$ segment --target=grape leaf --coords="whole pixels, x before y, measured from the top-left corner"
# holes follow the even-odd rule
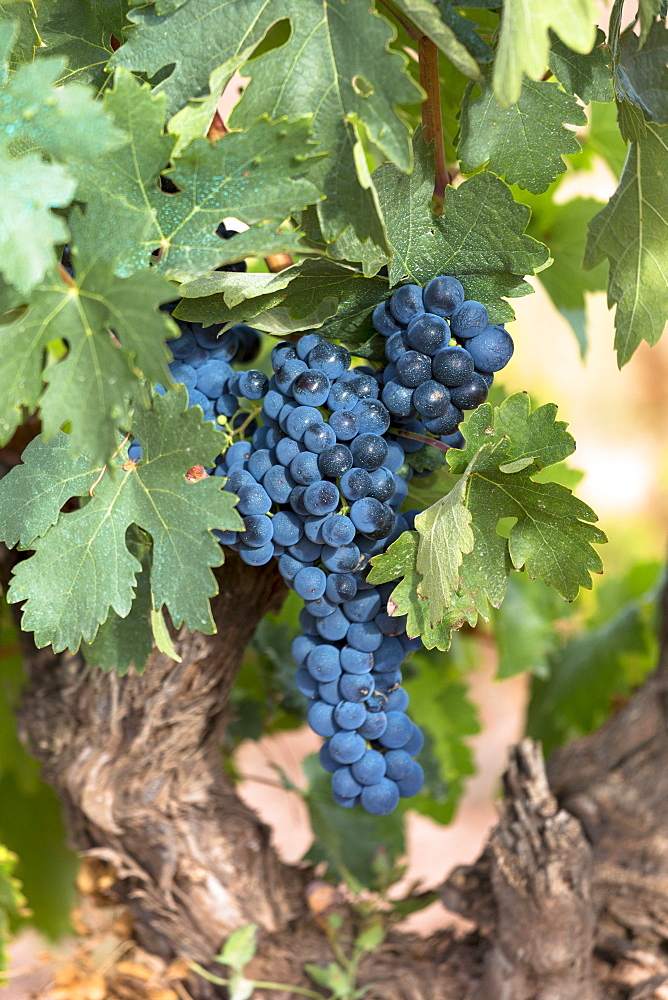
[[[53,436],[69,420],[73,428],[68,438],[72,452],[86,451],[94,462],[103,463],[116,448],[116,427],[130,425],[130,395],[149,400],[136,369],[140,369],[152,382],[170,383],[167,362],[170,355],[164,341],[174,334],[174,324],[170,317],[156,307],[174,298],[173,289],[165,279],[150,270],[122,279],[111,274],[107,265],[82,261],[78,280],[70,286],[52,274],[36,289],[29,307],[15,322],[0,326],[0,345],[4,362],[0,369],[0,438],[6,442],[22,419],[21,406],[34,410],[39,403],[45,436]],[[62,337],[70,347],[65,357],[42,373],[44,350],[50,341]],[[43,392],[43,376],[49,383]]]
[[[443,21],[439,13],[439,8],[430,0],[391,0],[391,5],[396,8],[416,27],[439,48],[460,72],[472,79],[478,79],[480,74],[475,59],[458,37],[452,25],[445,21],[446,13],[452,15],[450,8],[443,12]],[[465,20],[455,14],[456,20]]]
[[[32,3],[15,0],[9,0],[0,4],[0,84],[4,84],[8,68],[14,70],[19,65],[33,60],[35,51],[41,41],[35,23],[35,8]]]
[[[501,296],[523,296],[533,291],[523,276],[536,273],[548,264],[548,249],[523,233],[531,215],[528,209],[516,203],[506,185],[490,173],[480,173],[454,189],[448,188],[443,215],[439,218],[433,214],[430,207],[433,188],[433,153],[424,143],[421,132],[417,129],[414,141],[415,166],[412,174],[406,177],[387,164],[374,173],[394,255],[390,268],[390,281],[393,285],[406,279],[422,284],[437,274],[452,274],[460,279],[469,298],[475,298],[486,304],[495,322],[512,319],[515,314]]]
[[[76,178],[83,166],[123,144],[126,140],[122,132],[114,126],[100,103],[95,102],[93,89],[78,83],[64,88],[57,85],[65,65],[64,60],[57,57],[45,58],[33,63],[21,65],[9,76],[0,92],[0,144],[7,144],[10,153],[16,155],[34,149],[42,150],[68,166]]]
[[[425,750],[435,759],[440,777],[447,787],[445,801],[439,802],[437,796],[422,794],[410,799],[410,807],[445,824],[451,822],[464,789],[465,779],[476,773],[475,759],[468,738],[480,732],[481,727],[476,706],[470,698],[468,689],[451,659],[421,651],[415,654],[410,663],[416,668],[413,676],[405,679],[403,684],[410,699],[410,716],[425,734]],[[429,771],[425,766],[425,776],[428,783]],[[424,751],[419,759],[425,761]]]
[[[476,29],[476,24],[460,13],[461,5],[455,3],[455,0],[437,0],[437,6],[446,25],[450,27],[458,39],[466,48],[477,62],[488,63],[493,59],[493,49],[485,42]],[[486,6],[497,6],[497,3],[490,3]],[[474,5],[466,4],[467,8]]]
[[[605,33],[599,28],[597,32],[595,46],[590,53],[583,54],[573,51],[551,32],[551,49],[549,55],[549,68],[562,86],[571,94],[576,95],[586,104],[593,102],[609,102],[613,100],[612,74],[610,66],[610,56],[604,47]]]
[[[418,573],[424,576],[424,582],[419,589],[432,606],[439,607],[449,604],[450,594],[457,590],[460,574],[460,567],[463,555],[471,552],[474,546],[474,537],[471,527],[472,516],[464,501],[468,480],[474,469],[476,460],[475,456],[453,489],[441,500],[417,516],[414,522],[419,534],[419,543],[416,566]]]
[[[374,191],[368,177],[359,131],[362,126],[376,146],[405,171],[411,166],[408,130],[395,111],[395,105],[417,101],[421,93],[404,70],[405,56],[387,49],[394,30],[362,0],[348,0],[342,18],[339,0],[309,0],[300,6],[298,16],[289,0],[246,0],[245,4],[215,0],[189,0],[161,17],[148,8],[129,15],[138,27],[112,59],[112,65],[146,71],[152,76],[167,65],[175,68],[155,88],[167,94],[169,115],[205,93],[211,74],[224,64],[237,69],[274,24],[283,19],[291,19],[291,35],[286,43],[261,55],[251,62],[252,79],[230,121],[233,126],[247,127],[261,115],[294,118],[317,110],[313,121],[314,137],[329,154],[310,176],[328,197],[318,208],[326,239],[335,239],[353,219],[358,236],[385,247],[385,237]]]
[[[540,273],[540,281],[555,305],[574,329],[582,357],[586,352],[587,346],[585,297],[587,292],[602,291],[606,286],[606,275],[603,263],[588,271],[583,270],[582,265],[586,241],[587,225],[602,207],[601,203],[592,198],[576,197],[565,203],[554,204],[553,192],[549,191],[544,195],[528,200],[532,212],[529,233],[537,239],[549,243],[554,264]],[[619,140],[619,130],[615,128],[616,135]]]
[[[644,45],[647,39],[649,32],[657,17],[661,12],[662,5],[663,6],[663,16],[666,17],[665,10],[666,5],[664,0],[662,4],[661,0],[639,0],[638,7],[638,17],[640,25],[640,46]]]
[[[517,102],[501,109],[491,86],[491,78],[487,76],[482,85],[480,95],[473,100],[469,97],[463,101],[458,151],[463,173],[473,173],[486,166],[495,173],[504,175],[507,181],[535,193],[543,192],[567,168],[562,155],[581,151],[574,133],[565,128],[563,122],[581,126],[587,123],[586,115],[574,97],[562,91],[555,82],[524,80]]]
[[[108,78],[105,67],[113,52],[109,38],[113,32],[120,39],[127,5],[122,2],[111,4],[81,0],[42,0],[39,7],[39,31],[44,46],[36,50],[37,58],[47,55],[62,55],[66,62],[58,82],[67,83],[77,81],[93,84],[98,90],[104,86]],[[109,23],[108,14],[111,10],[118,14]]]
[[[126,543],[130,552],[138,560],[142,567],[137,576],[136,591],[129,613],[123,618],[111,609],[105,622],[101,624],[91,643],[82,642],[82,653],[88,663],[106,672],[114,671],[118,676],[125,676],[132,665],[138,674],[143,673],[149,656],[152,652],[154,639],[149,619],[152,611],[150,570],[151,562],[151,552],[150,539],[133,524],[126,533]]]
[[[666,224],[668,220],[668,190],[663,180],[668,173],[668,127],[647,123],[647,138],[631,144],[627,160],[617,189],[610,201],[590,223],[584,266],[590,268],[607,258],[610,265],[608,284],[608,302],[617,306],[615,318],[615,346],[620,367],[627,363],[642,340],[652,344],[658,341],[668,319],[668,242],[666,238]]]
[[[328,242],[338,238],[351,222],[360,241],[369,240],[383,251],[388,249],[373,179],[369,174],[361,138],[363,131],[382,154],[402,171],[409,171],[412,165],[409,132],[395,108],[421,100],[421,92],[406,70],[406,57],[388,47],[395,30],[364,0],[347,0],[343,8],[340,0],[309,0],[301,5],[296,18],[293,3],[282,4],[282,16],[292,16],[292,32],[289,42],[260,56],[250,65],[251,80],[229,121],[246,126],[265,111],[274,117],[314,112],[313,136],[329,154],[310,175],[327,196],[317,207],[322,233]]]
[[[126,544],[126,530],[134,523],[150,534],[153,542],[151,574],[152,606],[158,611],[164,604],[177,628],[184,622],[189,629],[212,633],[214,626],[208,599],[218,591],[211,567],[220,565],[224,557],[210,529],[239,530],[242,522],[233,507],[237,498],[223,491],[219,477],[208,477],[193,483],[184,475],[192,465],[211,466],[220,450],[222,435],[211,425],[203,423],[200,409],[188,407],[184,389],[154,398],[154,410],[137,412],[132,430],[142,445],[144,455],[139,464],[107,471],[89,501],[74,512],[62,514],[55,526],[34,542],[35,554],[17,565],[7,596],[10,603],[24,601],[23,629],[34,631],[38,648],[51,643],[55,651],[77,650],[82,639],[90,643],[112,609],[122,618],[129,614],[141,565]],[[127,461],[124,448],[118,461],[122,465]]]
[[[588,108],[590,123],[589,133],[586,139],[586,148],[601,157],[610,167],[615,177],[619,177],[623,169],[627,154],[627,145],[621,135],[617,117],[617,107],[613,104],[606,105],[595,103]]]
[[[646,119],[661,124],[668,124],[668,29],[664,22],[657,21],[652,24],[646,42],[642,46],[638,37],[630,30],[622,33],[615,65],[615,75],[618,97],[623,97],[641,109]]]
[[[503,603],[493,615],[493,628],[499,660],[496,677],[501,680],[529,671],[543,677],[549,674],[549,656],[557,648],[561,641],[558,625],[572,605],[564,604],[555,591],[538,580],[531,580],[523,573],[512,573],[509,578]]]
[[[54,245],[67,240],[68,231],[62,219],[55,215],[50,209],[68,205],[76,188],[76,182],[60,164],[46,164],[39,155],[28,154],[19,160],[9,157],[0,146],[0,188],[3,194],[0,203],[0,268],[6,279],[14,285],[19,292],[26,294],[41,280],[54,261]]]
[[[125,276],[152,263],[151,253],[162,249],[156,271],[186,279],[252,254],[299,250],[298,232],[277,233],[277,227],[284,219],[322,196],[307,176],[318,156],[309,138],[309,117],[293,121],[271,122],[263,116],[246,131],[227,134],[214,145],[205,139],[196,139],[178,156],[173,156],[174,137],[163,136],[165,97],[151,95],[150,88],[135,81],[129,73],[117,72],[114,91],[105,96],[105,105],[131,137],[131,144],[88,165],[81,194],[89,201],[80,236],[82,242],[115,262],[116,272]],[[231,240],[221,240],[215,233],[220,221],[231,215],[252,227]],[[171,158],[172,168],[167,176],[179,189],[175,194],[160,190],[158,178]],[[114,235],[101,240],[113,219]]]
[[[592,0],[561,0],[557,5],[550,0],[532,0],[530,5],[523,0],[505,0],[501,17],[500,34],[494,67],[494,90],[501,106],[507,106],[515,103],[520,95],[523,73],[537,81],[543,76],[548,63],[549,41],[549,29],[553,30],[568,47],[579,53],[589,53],[596,42],[597,13]]]

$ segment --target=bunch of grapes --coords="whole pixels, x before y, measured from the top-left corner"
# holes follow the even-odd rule
[[[491,325],[481,303],[465,301],[462,285],[454,278],[438,277],[425,286],[404,285],[374,311],[372,324],[386,340],[387,366],[378,370],[364,365],[351,368],[351,353],[315,334],[302,335],[296,343],[281,342],[272,349],[272,377],[257,370],[234,371],[230,362],[239,356],[239,345],[259,335],[249,327],[220,328],[181,323],[181,337],[172,343],[171,376],[187,386],[191,405],[200,405],[207,420],[220,420],[242,437],[225,450],[210,473],[225,477],[225,489],[236,494],[244,531],[217,531],[219,542],[235,550],[248,565],[263,566],[275,557],[284,582],[305,602],[299,618],[301,630],[292,647],[298,689],[309,701],[308,722],[325,741],[320,752],[321,763],[332,775],[332,798],[348,809],[358,804],[372,814],[385,815],[423,786],[423,771],[415,758],[424,743],[420,729],[407,717],[408,697],[402,686],[402,662],[422,641],[407,637],[405,617],[387,613],[393,583],[374,586],[367,581],[370,560],[412,526],[416,512],[401,513],[413,471],[405,458],[433,435],[452,447],[464,441],[457,429],[465,411],[484,401],[494,375],[512,356],[512,341],[503,327]],[[240,399],[261,402],[260,423],[240,412]],[[141,447],[133,441],[129,457],[140,459]]]

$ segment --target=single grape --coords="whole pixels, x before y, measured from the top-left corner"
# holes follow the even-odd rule
[[[352,378],[349,379],[348,384],[354,391],[359,400],[370,399],[377,399],[379,395],[379,385],[376,372],[371,374],[362,370],[362,368],[357,368],[352,371]]]
[[[413,761],[410,773],[407,778],[397,782],[399,793],[401,797],[412,797],[418,793],[422,788],[424,784],[424,773],[422,768],[417,761]]]
[[[272,540],[272,519],[264,514],[259,515],[249,515],[243,518],[244,530],[242,540],[245,545],[256,548],[260,548]]]
[[[249,370],[240,374],[239,379],[240,395],[247,399],[254,400],[258,400],[265,396],[268,390],[268,378],[264,373],[258,370]]]
[[[356,781],[363,785],[373,785],[379,782],[385,776],[386,770],[386,764],[384,755],[373,749],[367,749],[361,758],[351,766],[351,772]]]
[[[347,701],[354,702],[362,702],[367,698],[373,689],[374,681],[372,675],[368,673],[356,675],[349,673],[343,673],[339,681],[339,690],[341,698]]]
[[[325,573],[320,569],[316,567],[305,567],[297,573],[293,582],[293,586],[296,593],[304,600],[312,601],[323,596],[325,590],[326,580]]]
[[[450,392],[439,382],[430,378],[415,389],[413,395],[413,400],[415,408],[421,415],[431,419],[441,416],[445,413],[450,404]]]
[[[358,434],[359,428],[358,419],[355,413],[351,410],[337,410],[330,415],[329,424],[335,434],[338,441],[347,441],[351,440]]]
[[[392,315],[398,322],[406,325],[416,316],[424,312],[423,296],[422,289],[419,285],[411,284],[398,287],[394,293],[390,301],[390,308]]]
[[[370,473],[372,481],[372,485],[368,495],[384,503],[388,502],[392,497],[396,490],[395,480],[393,475],[388,468],[383,466]]]
[[[372,497],[368,496],[353,503],[350,512],[350,518],[357,530],[373,539],[379,539],[387,537],[391,532],[394,526],[394,513],[389,507]]]
[[[272,466],[271,454],[269,449],[257,449],[252,452],[247,461],[248,470],[256,481],[260,482],[266,473]]]
[[[453,335],[459,339],[468,339],[474,337],[484,330],[488,324],[488,316],[486,308],[479,302],[475,300],[467,300],[453,312],[450,322]]]
[[[274,546],[271,541],[260,547],[250,547],[241,542],[239,546],[239,554],[242,560],[249,565],[254,566],[266,565],[274,555]]]
[[[399,358],[406,350],[406,340],[404,332],[400,331],[391,335],[388,339],[385,345],[385,354],[388,361],[395,364]]]
[[[327,406],[332,411],[351,409],[355,405],[358,400],[358,396],[348,383],[337,381],[331,387],[327,400]]]
[[[357,583],[355,577],[350,573],[328,573],[325,594],[332,603],[339,604],[351,599],[355,594],[357,590]]]
[[[322,737],[333,737],[336,732],[336,727],[334,719],[334,707],[320,700],[315,700],[309,709],[307,717],[308,723],[312,730]]]
[[[452,404],[461,410],[468,409],[472,409],[485,402],[488,394],[488,388],[481,376],[475,372],[468,382],[451,390],[451,400]],[[448,433],[446,430],[440,433]]]
[[[306,371],[308,367],[305,362],[298,359],[293,359],[285,362],[275,373],[276,383],[277,388],[284,394],[290,394],[293,380],[300,374]]]
[[[382,777],[377,783],[364,786],[360,796],[360,800],[363,807],[369,814],[381,816],[387,815],[395,809],[399,801],[400,794],[397,783],[386,777]]]
[[[469,343],[469,351],[477,369],[481,372],[492,373],[503,369],[508,363],[513,355],[514,347],[512,338],[503,327],[488,326],[476,337]]]
[[[320,454],[326,449],[332,446],[336,443],[336,436],[330,425],[323,423],[318,423],[308,427],[304,433],[303,444],[307,449],[315,454]]]
[[[394,711],[404,713],[409,705],[409,697],[405,689],[400,687],[388,695],[388,711]]]
[[[328,399],[331,383],[324,371],[308,370],[299,374],[292,383],[292,389],[295,400],[302,404],[314,407],[323,405]]]
[[[184,365],[180,366],[182,371],[189,369],[196,381],[196,387],[210,399],[217,399],[225,390],[233,371],[230,365],[223,361],[211,360],[196,370]],[[176,372],[175,367],[170,366],[170,370],[175,381],[179,381],[188,384],[182,374]]]
[[[306,451],[296,455],[290,464],[290,473],[296,483],[305,486],[315,483],[321,480],[321,473],[318,464],[318,456],[310,452]]]
[[[432,376],[432,363],[430,357],[422,353],[412,350],[407,350],[399,359],[396,366],[397,370],[397,377],[399,381],[403,386],[414,389]]]
[[[441,435],[454,433],[463,419],[463,415],[462,411],[451,403],[440,417],[425,419],[424,428],[432,434]],[[451,391],[455,392],[458,390],[454,389]]]
[[[355,467],[350,469],[342,475],[339,485],[341,492],[346,499],[353,501],[361,499],[367,495],[372,487],[372,481],[370,473],[363,469]]]
[[[269,496],[273,502],[281,504],[286,503],[295,485],[294,481],[291,476],[282,465],[276,465],[269,469],[265,474],[262,481],[263,486]]]
[[[320,455],[317,461],[319,470],[322,475],[332,478],[337,478],[342,476],[352,467],[353,461],[350,449],[345,445],[339,443],[326,448]]]
[[[284,580],[289,583],[293,580],[296,575],[306,564],[304,562],[293,557],[288,553],[283,553],[279,559],[279,571]],[[317,634],[314,627],[313,635]]]
[[[448,276],[438,276],[429,281],[424,289],[423,298],[425,309],[441,317],[449,316],[464,302],[465,296],[463,286],[456,278]]]
[[[429,313],[422,313],[414,318],[408,325],[406,337],[409,346],[422,354],[432,356],[448,345],[451,335],[450,328],[447,322],[439,316]]]
[[[313,615],[317,619],[324,618],[332,614],[338,609],[333,603],[328,601],[326,597],[322,596],[315,599],[309,600],[305,603],[305,607],[309,613]]]
[[[350,447],[354,463],[358,466],[371,472],[383,465],[388,453],[388,446],[383,437],[372,433],[365,433],[355,438]]]
[[[350,544],[353,540],[356,533],[354,524],[347,515],[335,514],[331,514],[325,518],[321,528],[322,540],[327,546],[338,547]]]
[[[291,653],[295,662],[299,667],[303,666],[310,651],[318,645],[317,640],[313,637],[302,635],[298,635],[293,641],[291,647]]]
[[[358,422],[359,433],[362,434],[370,433],[383,435],[390,425],[390,412],[381,400],[366,398],[359,401],[354,409]]]
[[[316,627],[319,635],[328,642],[334,642],[342,640],[346,638],[350,623],[338,606],[332,613],[323,618],[317,619]]]
[[[320,683],[334,680],[339,677],[341,673],[340,654],[339,649],[332,645],[323,643],[312,650],[307,656],[306,665],[308,672]]]
[[[386,767],[386,773],[388,777],[396,781],[400,781],[410,776],[413,761],[412,757],[407,753],[405,749],[390,750],[384,755],[384,759]]]
[[[395,319],[390,309],[390,304],[387,300],[376,306],[372,314],[372,324],[375,330],[383,336],[388,337],[392,335],[396,332],[402,330],[402,324]]]
[[[300,337],[296,345],[296,349],[297,357],[302,360],[306,361],[311,350],[317,345],[323,342],[322,338],[317,334],[305,334]]]
[[[304,667],[300,667],[295,674],[295,683],[298,691],[306,698],[313,699],[319,694],[319,685]]]
[[[339,504],[339,492],[335,484],[327,481],[322,481],[311,484],[307,487],[303,497],[303,503],[309,514],[320,515],[333,512]]]
[[[288,437],[282,437],[276,446],[275,452],[277,461],[283,466],[288,467],[293,458],[303,450],[298,441]]]
[[[309,352],[308,359],[309,368],[322,372],[330,379],[335,379],[346,371],[349,367],[351,358],[349,352],[342,346],[322,341]]]
[[[362,786],[354,777],[350,767],[344,766],[339,768],[333,773],[331,785],[333,795],[343,799],[354,799],[358,797],[362,790]]]
[[[356,732],[348,730],[344,730],[334,733],[329,744],[329,748],[332,758],[342,764],[352,764],[361,758],[366,748],[365,740]]]
[[[348,573],[353,572],[358,569],[360,563],[361,555],[359,548],[354,544],[351,544],[339,547],[323,546],[322,551],[322,560],[324,567],[334,573]]]
[[[387,728],[379,741],[382,745],[390,749],[395,749],[403,747],[408,743],[412,735],[413,722],[402,712],[394,711],[387,711],[387,716],[388,724]]]
[[[314,407],[300,404],[288,412],[285,421],[284,430],[291,438],[298,442],[302,441],[307,429],[322,424],[322,417],[318,410]]]
[[[411,757],[415,757],[422,749],[424,745],[424,737],[419,727],[413,723],[412,734],[408,742],[404,746],[403,748]]]
[[[309,540],[306,536],[302,536],[297,543],[289,546],[289,552],[292,556],[305,562],[314,562],[320,558],[322,551],[322,546]]]
[[[361,703],[355,702],[341,701],[336,707],[334,713],[334,718],[337,724],[344,730],[354,730],[364,723],[366,716],[366,707]]]
[[[269,512],[271,508],[272,502],[265,489],[260,484],[242,486],[238,493],[239,501],[237,507],[238,512],[243,515],[250,514],[265,514]]]
[[[272,368],[276,371],[286,362],[297,358],[297,353],[294,346],[288,342],[284,341],[275,345],[271,352],[271,360]]]
[[[364,723],[358,729],[358,733],[367,740],[377,740],[383,733],[387,726],[387,719],[385,713],[382,711],[372,713],[367,710],[367,715]]]
[[[448,387],[455,387],[463,384],[471,377],[474,367],[473,358],[467,350],[460,346],[452,346],[439,351],[434,358],[432,363],[433,377],[439,382]]]
[[[344,603],[342,609],[346,617],[352,622],[357,622],[370,621],[375,618],[381,607],[381,598],[377,591],[372,589],[367,591],[363,590],[359,591],[350,601]]]
[[[348,631],[347,637],[347,641],[349,645],[364,652],[374,652],[380,645],[383,638],[382,634],[373,621],[367,622],[359,622],[352,623]]]
[[[355,674],[365,674],[373,670],[374,660],[373,654],[369,652],[364,652],[346,645],[342,647],[340,654],[340,660],[343,670],[348,673]]]
[[[408,417],[414,413],[413,400],[413,389],[395,381],[391,381],[384,386],[382,392],[382,400],[390,413],[391,414],[398,417]]]
[[[330,773],[334,773],[340,766],[332,757],[329,749],[328,740],[320,746],[319,755],[319,761],[324,770],[328,771]]]
[[[337,677],[335,680],[318,684],[317,689],[317,698],[334,707],[338,705],[341,699],[339,693],[339,681]]]

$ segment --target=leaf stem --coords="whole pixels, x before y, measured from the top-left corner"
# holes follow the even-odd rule
[[[254,987],[258,989],[273,990],[281,990],[302,996],[308,997],[312,1000],[324,1000],[322,993],[318,993],[307,988],[280,983],[265,981],[260,981],[252,980]],[[189,966],[203,978],[212,983],[217,985],[228,986],[232,981],[228,978],[217,977],[195,962],[191,962]]]
[[[403,16],[401,12],[388,0],[379,0],[380,4],[386,8],[401,25],[412,40],[417,41],[422,37],[422,33],[419,29]]]
[[[434,197],[439,206],[438,215],[442,212],[445,190],[451,179],[447,169],[445,154],[440,95],[440,87],[438,57],[438,50],[434,42],[423,35],[419,40],[419,81],[427,95],[422,107],[422,122],[424,129],[424,135],[426,143],[435,142],[435,180]]]

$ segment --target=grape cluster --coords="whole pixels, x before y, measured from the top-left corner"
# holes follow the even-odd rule
[[[235,549],[246,564],[262,567],[275,557],[284,582],[305,602],[299,618],[301,633],[292,644],[298,690],[309,700],[308,722],[325,741],[320,751],[321,765],[332,774],[332,796],[343,807],[361,806],[371,814],[384,815],[394,810],[400,798],[415,795],[423,785],[423,771],[415,759],[424,742],[420,729],[407,717],[408,696],[401,686],[403,659],[422,642],[406,635],[406,618],[387,613],[394,582],[374,587],[367,579],[370,560],[412,526],[415,512],[401,513],[413,472],[405,457],[434,435],[451,447],[464,442],[458,429],[464,411],[483,403],[494,376],[512,357],[513,341],[502,326],[490,325],[484,305],[466,300],[460,282],[442,275],[423,288],[406,284],[373,311],[372,324],[386,339],[386,365],[378,370],[364,365],[352,368],[349,351],[314,334],[302,335],[296,343],[281,342],[272,349],[272,377],[256,370],[234,371],[231,361],[248,359],[260,335],[245,325],[228,329],[181,323],[181,336],[172,343],[171,377],[187,386],[191,405],[201,405],[206,420],[220,420],[238,436],[209,473],[225,477],[224,489],[236,494],[244,531],[217,531],[220,543]],[[240,408],[242,398],[257,404],[251,420]],[[130,458],[141,458],[139,442],[132,442]]]
[[[457,428],[463,419],[465,410],[472,409],[485,402],[496,372],[505,367],[513,354],[513,342],[503,325],[490,325],[485,306],[474,300],[465,300],[464,288],[455,277],[440,276],[431,280],[425,288],[412,284],[399,287],[390,300],[377,305],[372,317],[374,328],[387,338],[385,352],[388,363],[382,372],[382,399],[396,423],[404,425],[406,429],[438,435],[448,444],[461,443]]]
[[[423,771],[414,758],[423,744],[422,734],[405,714],[409,698],[401,687],[401,664],[409,651],[421,643],[406,636],[405,618],[388,616],[386,607],[393,585],[372,586],[364,579],[371,559],[413,524],[411,517],[397,513],[407,494],[406,478],[396,474],[404,467],[405,451],[389,431],[390,413],[379,398],[380,386],[373,368],[350,368],[351,356],[346,349],[309,333],[295,344],[279,343],[272,351],[273,372],[264,397],[261,423],[250,441],[238,441],[228,449],[215,472],[226,476],[225,488],[238,496],[244,531],[219,533],[220,542],[236,549],[244,562],[260,567],[276,556],[282,578],[305,603],[299,619],[302,632],[293,643],[297,687],[310,701],[308,720],[312,729],[326,739],[319,756],[324,767],[332,773],[333,800],[348,808],[360,803],[368,811],[382,816],[395,809],[400,797],[414,795],[422,787]]]

